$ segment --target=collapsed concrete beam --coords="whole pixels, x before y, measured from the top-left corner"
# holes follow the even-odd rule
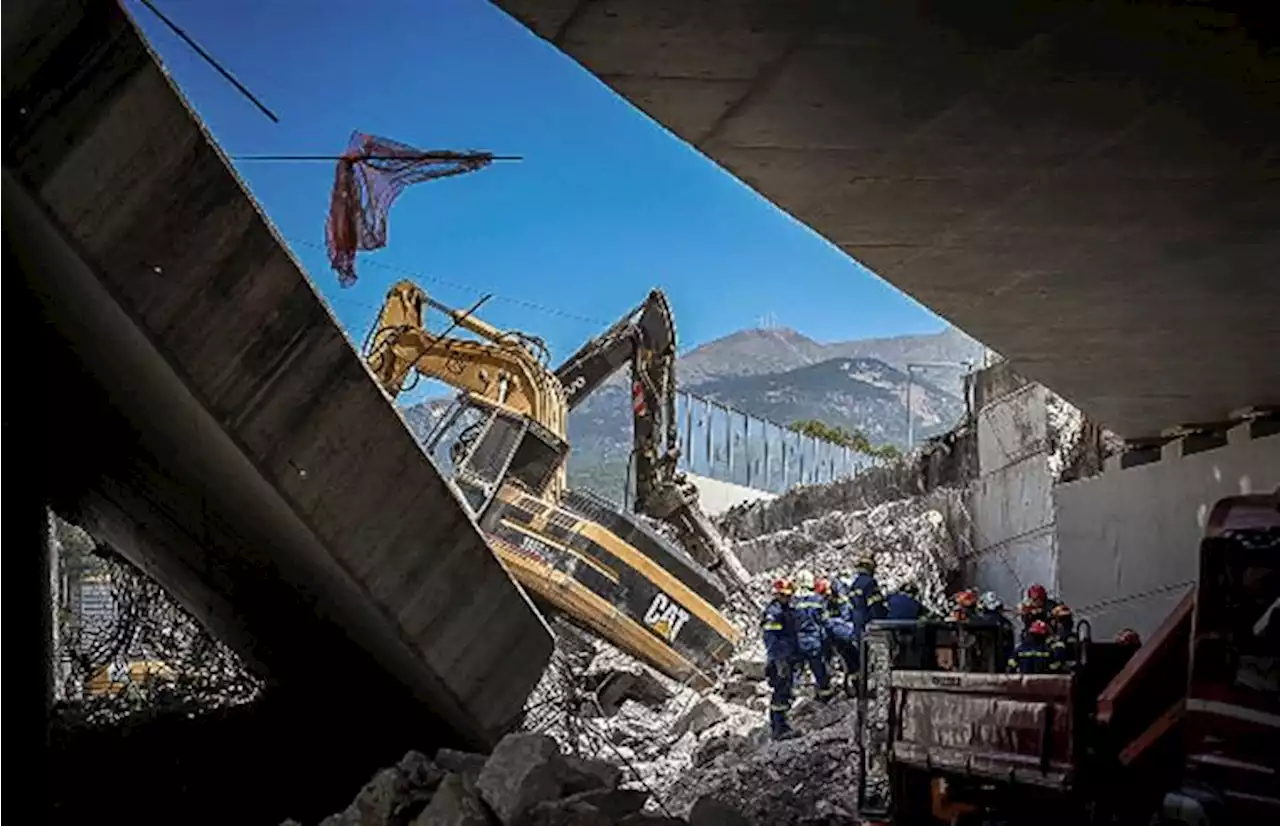
[[[6,235],[16,243],[25,281],[54,334],[91,376],[107,412],[66,437],[115,441],[78,496],[90,526],[151,573],[267,676],[334,692],[328,681],[384,684],[423,702],[450,730],[451,739],[478,747],[491,744],[513,722],[549,658],[552,641],[544,622],[492,553],[450,488],[421,450],[324,305],[116,3],[62,2],[6,8],[4,217]],[[363,663],[369,673],[332,673],[332,660]]]

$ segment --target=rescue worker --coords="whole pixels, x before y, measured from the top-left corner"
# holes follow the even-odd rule
[[[771,600],[765,607],[761,622],[762,634],[766,652],[766,677],[772,691],[769,714],[771,736],[776,740],[785,739],[796,735],[788,722],[787,716],[791,706],[793,679],[793,664],[797,655],[797,646],[795,612],[791,604],[794,588],[788,579],[778,579],[773,583]]]
[[[847,621],[851,621],[849,601],[849,592],[854,576],[852,571],[844,571],[829,580],[830,594],[829,602],[831,615]]]
[[[1055,600],[1050,599],[1044,586],[1038,583],[1034,583],[1027,588],[1026,597],[1018,606],[1018,613],[1022,623],[1022,637],[1025,638],[1029,630],[1031,624],[1038,620],[1048,624],[1050,620],[1050,613],[1057,604]]]
[[[919,620],[924,614],[923,608],[918,599],[918,586],[913,582],[904,582],[896,592],[890,594],[885,600],[886,612],[886,618],[890,620]]]
[[[1129,646],[1136,648],[1141,646],[1140,637],[1136,631],[1130,628],[1124,628],[1115,636],[1115,642],[1120,645]]]
[[[824,650],[825,627],[829,616],[826,608],[825,599],[813,591],[816,581],[814,575],[809,570],[800,570],[795,576],[795,595],[792,601],[795,618],[797,649],[797,659],[807,665],[813,674],[815,682],[817,699],[823,702],[830,700],[834,693],[830,685]]]
[[[998,653],[1002,660],[1007,660],[1012,654],[1014,647],[1014,629],[1010,620],[1003,613],[1004,606],[1002,600],[992,591],[986,591],[979,599],[975,618],[978,622],[994,624],[998,629]]]
[[[883,595],[875,578],[875,560],[869,554],[857,558],[854,567],[854,576],[850,584],[848,597],[850,609],[850,619],[853,623],[855,634],[860,638],[868,622],[872,620],[885,618],[886,612]]]
[[[977,614],[978,597],[976,591],[967,588],[953,595],[953,609],[949,619],[955,622],[967,622]]]
[[[824,624],[824,649],[826,662],[830,663],[832,656],[839,656],[844,663],[846,676],[857,673],[859,660],[857,640],[852,623],[847,617],[847,600],[843,603],[837,602],[833,596],[836,580],[820,578],[815,583],[815,590],[819,595],[827,597],[828,612]]]
[[[1074,622],[1071,609],[1066,604],[1058,602],[1052,609],[1050,613],[1050,623],[1051,635],[1050,646],[1064,669],[1069,669],[1078,657],[1078,639],[1074,631]]]
[[[986,591],[978,598],[977,605],[973,618],[977,620],[985,620],[1001,626],[1008,626],[1012,631],[1012,624],[1003,612],[1004,605],[998,595],[991,591]]]
[[[1034,620],[1028,628],[1026,637],[1021,641],[1008,661],[1008,669],[1010,673],[1032,674],[1050,674],[1059,672],[1062,666],[1051,651],[1048,640],[1050,630],[1047,623],[1042,620]]]

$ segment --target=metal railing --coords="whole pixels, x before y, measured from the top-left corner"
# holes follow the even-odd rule
[[[681,453],[680,468],[686,472],[773,493],[783,493],[798,484],[820,484],[851,477],[879,462],[875,457],[792,431],[782,424],[763,419],[687,391],[678,391],[677,398]]]

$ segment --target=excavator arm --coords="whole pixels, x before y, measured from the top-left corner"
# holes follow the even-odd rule
[[[645,300],[598,337],[588,342],[555,371],[573,410],[623,366],[630,363],[633,418],[633,454],[636,511],[671,525],[694,558],[709,569],[720,569],[730,584],[751,600],[749,576],[730,547],[700,507],[698,490],[678,469],[679,451],[675,375],[676,342],[673,317],[664,293],[654,289]]]
[[[406,281],[393,285],[365,344],[366,362],[386,391],[394,397],[398,395],[412,372],[437,379],[461,390],[534,420],[562,439],[565,435],[565,403],[561,389],[531,350],[529,337],[503,332],[475,317],[433,301],[418,286]],[[472,332],[484,341],[430,334],[423,320],[427,307],[438,309],[451,319],[454,326]]]

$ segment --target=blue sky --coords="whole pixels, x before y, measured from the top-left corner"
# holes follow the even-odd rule
[[[555,358],[563,357],[658,285],[672,298],[682,350],[744,328],[771,312],[776,321],[821,341],[935,331],[944,323],[757,195],[622,100],[563,55],[483,0],[154,0],[157,5],[280,116],[274,125],[135,0],[128,5],[182,89],[228,154],[340,154],[354,129],[430,149],[476,149],[522,156],[525,160],[407,189],[391,211],[389,246],[381,251],[359,255],[355,287],[340,289],[323,250],[323,224],[333,178],[332,163],[238,163],[239,172],[358,342],[391,283],[409,275],[444,302],[465,307],[487,292],[495,296],[479,314],[500,327],[523,329],[546,338]]]

